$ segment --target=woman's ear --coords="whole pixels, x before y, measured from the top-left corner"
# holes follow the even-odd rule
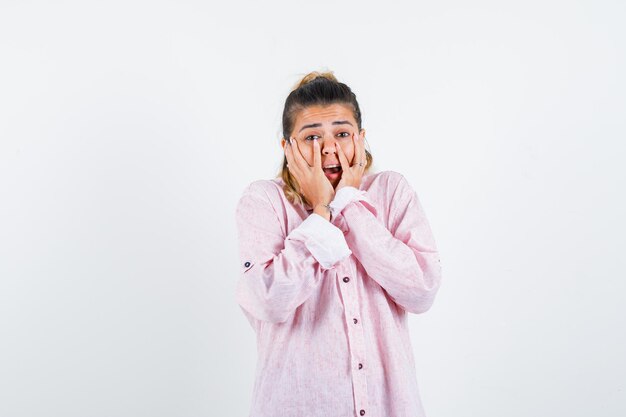
[[[281,140],[281,147],[284,149],[286,145],[286,141],[284,137]]]

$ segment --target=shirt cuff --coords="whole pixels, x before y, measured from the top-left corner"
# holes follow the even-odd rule
[[[295,238],[302,241],[313,256],[318,261],[322,267],[329,269],[333,267],[336,263],[351,255],[352,253],[348,246],[342,231],[324,218],[316,213],[312,213],[297,227],[291,233],[289,238]]]
[[[376,215],[376,210],[369,200],[366,194],[366,191],[358,189],[352,186],[346,186],[336,192],[333,200],[330,204],[332,214],[334,219],[339,216],[339,215],[348,204],[354,201],[363,201],[372,213]]]

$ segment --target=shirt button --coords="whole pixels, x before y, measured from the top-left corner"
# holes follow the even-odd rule
[[[365,415],[365,410],[361,409],[360,411],[360,415],[362,416]]]
[[[353,320],[354,324],[357,324],[358,321],[357,318],[354,318]]]
[[[349,282],[350,278],[348,277],[344,277],[343,280],[345,283]]]
[[[252,264],[248,261],[246,261],[244,265],[246,268],[250,266]]]
[[[360,362],[358,365],[359,370],[360,369],[364,368],[363,367],[363,366]]]

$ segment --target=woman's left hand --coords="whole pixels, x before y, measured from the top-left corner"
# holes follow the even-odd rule
[[[358,133],[353,133],[352,138],[354,148],[353,165],[351,165],[338,142],[336,143],[338,151],[339,160],[342,167],[342,177],[335,190],[335,192],[346,186],[351,186],[359,189],[362,177],[364,173],[367,162],[365,150],[364,141]]]

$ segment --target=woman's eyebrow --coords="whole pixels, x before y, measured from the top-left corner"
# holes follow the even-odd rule
[[[323,125],[320,123],[315,123],[311,124],[305,125],[300,129],[299,133],[300,132],[303,130],[309,128],[320,127]],[[349,121],[345,120],[341,120],[337,121],[333,121],[332,124],[333,125],[338,125],[347,124],[351,126],[354,126]]]

